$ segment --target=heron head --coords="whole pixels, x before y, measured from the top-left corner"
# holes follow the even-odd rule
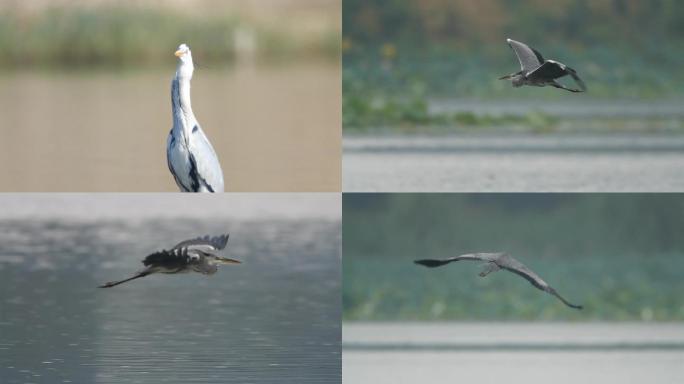
[[[513,87],[520,87],[525,84],[524,83],[524,79],[522,74],[520,73],[513,73],[515,74],[506,75],[499,78],[499,80],[511,80]]]
[[[175,51],[174,55],[179,58],[181,62],[185,63],[188,62],[192,63],[192,57],[191,52],[189,48],[186,44],[182,43],[184,44],[179,45],[178,49]]]

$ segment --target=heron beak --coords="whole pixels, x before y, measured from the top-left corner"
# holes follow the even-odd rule
[[[185,52],[182,50],[178,50],[173,54],[177,57],[181,57]]]
[[[217,260],[221,262],[223,264],[241,264],[241,261],[233,259],[221,257],[217,257]]]
[[[501,77],[500,76],[499,80],[506,80],[511,78],[513,76],[511,75],[506,75]]]

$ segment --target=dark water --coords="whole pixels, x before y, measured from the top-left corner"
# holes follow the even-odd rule
[[[159,383],[206,383],[339,382],[341,373],[340,338],[340,228],[338,222],[311,220],[233,222],[171,221],[110,222],[95,224],[16,220],[0,222],[0,383]],[[213,277],[196,274],[154,275],[110,289],[97,289],[97,284],[125,277],[141,267],[140,260],[149,253],[201,234],[217,234],[229,231],[231,236],[225,256],[243,260],[243,265],[221,267]]]

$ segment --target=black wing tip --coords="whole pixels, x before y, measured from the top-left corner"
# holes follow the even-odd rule
[[[447,262],[441,260],[427,259],[422,259],[420,260],[415,260],[414,263],[420,265],[430,268],[433,268],[441,266],[446,264]]]

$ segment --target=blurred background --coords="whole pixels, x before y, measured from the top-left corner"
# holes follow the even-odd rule
[[[681,234],[684,229],[684,196],[676,194],[345,194],[343,198],[343,316],[344,382],[386,383],[465,381],[529,383],[576,368],[577,375],[559,377],[557,382],[618,382],[651,375],[663,382],[676,382],[684,349],[684,302],[681,293],[684,289],[684,241]],[[480,278],[481,263],[464,261],[433,270],[413,264],[415,259],[442,258],[476,252],[507,252],[533,270],[567,299],[585,305],[582,311],[570,309],[513,273],[502,271]],[[497,370],[488,368],[496,360]]]
[[[172,380],[197,383],[339,383],[341,371],[340,348],[340,319],[341,197],[334,194],[221,194],[208,196],[193,194],[32,194],[0,194],[0,364],[2,383],[46,382],[163,383]],[[110,289],[96,288],[107,281],[124,278],[142,268],[141,260],[150,253],[171,247],[184,239],[230,233],[229,243],[221,255],[243,261],[232,268],[221,268],[215,275],[205,276],[195,273],[172,275],[155,275]]]
[[[1,0],[0,11],[0,102],[4,107],[0,130],[4,137],[0,160],[16,166],[0,170],[0,191],[177,191],[166,164],[165,143],[171,126],[170,85],[178,60],[172,55],[181,42],[190,45],[196,65],[192,93],[194,113],[216,149],[221,162],[228,191],[339,191],[341,101],[340,68],[341,5],[339,0],[267,1],[238,0],[230,2],[206,0],[130,1],[97,0],[23,1]]]
[[[513,91],[509,82],[497,80],[499,76],[520,70],[517,59],[506,43],[506,37],[522,41],[538,49],[545,57],[556,59],[576,69],[590,87],[588,97],[603,99],[657,100],[682,97],[684,32],[684,5],[674,0],[661,0],[648,3],[628,0],[562,0],[551,3],[537,0],[485,0],[372,1],[344,0],[344,56],[345,128],[352,130],[370,126],[395,123],[472,125],[513,124],[533,120],[531,115],[501,116],[489,122],[481,112],[464,110],[455,115],[431,110],[433,99],[478,98],[485,102],[494,99],[570,100],[570,96],[555,89],[522,88]],[[551,129],[560,122],[551,113],[538,115],[537,129]],[[380,104],[384,107],[385,116],[381,115]]]
[[[642,169],[602,189],[584,185],[582,175],[598,183],[620,169],[630,159],[607,157],[605,164],[595,165],[615,147],[632,155],[648,152],[651,172],[669,172],[666,178],[677,180],[677,185],[660,185],[652,191],[678,191],[684,183],[681,173],[673,173],[674,163],[659,155],[682,153],[684,125],[683,93],[684,73],[684,4],[675,0],[649,2],[626,0],[562,0],[551,2],[535,0],[429,0],[425,1],[403,0],[381,1],[347,0],[343,2],[343,58],[344,190],[358,192],[381,191],[540,191],[593,191],[638,190],[645,182],[629,182],[648,172]],[[520,70],[516,56],[505,41],[509,38],[522,41],[539,50],[546,58],[558,60],[577,70],[588,86],[588,93],[574,94],[553,88],[524,87],[516,89],[498,77]],[[590,150],[592,164],[585,163],[582,156],[537,155],[532,150],[552,152],[560,146],[572,155]],[[543,177],[523,183],[522,189],[511,187],[531,169]],[[470,155],[436,157],[439,152],[464,151],[471,148]],[[461,139],[421,141],[414,138],[454,135]],[[564,167],[577,171],[574,179],[564,179]],[[460,181],[449,184],[439,178],[447,173]],[[380,140],[390,134],[415,140]],[[510,164],[512,169],[498,172],[494,164]],[[501,154],[514,152],[521,155],[512,159]],[[494,138],[502,138],[505,145],[493,145]],[[487,173],[495,175],[495,182],[487,181]],[[659,143],[653,138],[666,136],[668,140]],[[500,153],[483,155],[493,147]],[[629,164],[628,168],[639,169],[639,164]],[[560,80],[572,86],[572,79]],[[640,140],[621,141],[626,137]]]

